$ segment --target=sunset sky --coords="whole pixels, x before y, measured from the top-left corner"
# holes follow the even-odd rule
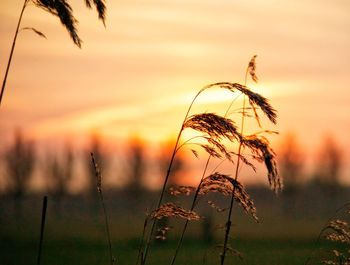
[[[244,82],[244,75],[248,60],[257,53],[257,74],[260,82],[252,88],[270,99],[272,104],[279,112],[278,126],[271,126],[265,121],[267,128],[280,131],[280,136],[274,137],[277,143],[284,134],[293,131],[311,153],[318,148],[324,135],[333,134],[342,148],[350,149],[350,0],[297,0],[293,1],[261,0],[252,1],[240,0],[171,0],[129,0],[107,1],[107,14],[106,29],[98,19],[96,12],[86,9],[83,0],[70,1],[79,24],[79,33],[84,42],[81,50],[75,46],[57,18],[33,6],[26,8],[22,23],[22,27],[35,27],[46,35],[47,39],[41,38],[29,31],[22,31],[19,36],[4,97],[0,110],[0,133],[1,145],[8,143],[15,128],[20,128],[37,141],[51,141],[69,136],[79,140],[93,131],[97,131],[108,138],[117,141],[136,134],[154,142],[166,139],[176,134],[191,99],[202,86],[219,81]],[[23,0],[0,1],[0,72],[3,77],[17,21]],[[230,101],[228,94],[214,91],[199,99],[199,108],[212,111],[220,104],[223,111]]]

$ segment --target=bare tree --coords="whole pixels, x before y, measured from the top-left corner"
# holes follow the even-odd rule
[[[61,212],[62,204],[62,200],[68,193],[70,181],[72,180],[73,175],[74,161],[74,157],[72,149],[70,145],[67,145],[61,158],[56,155],[51,155],[47,160],[47,167],[48,187],[50,191],[55,202],[56,208],[56,213],[59,215]]]
[[[334,189],[340,185],[340,180],[341,172],[343,164],[343,153],[340,147],[337,143],[333,136],[327,135],[324,139],[319,152],[318,157],[316,175],[320,184],[327,190],[334,193]]]
[[[298,189],[301,184],[303,176],[303,170],[305,158],[300,146],[298,142],[295,134],[290,133],[286,135],[280,147],[279,154],[279,164],[282,176],[284,180],[284,188],[283,193],[285,201],[285,212],[294,214],[298,195]]]
[[[14,142],[5,153],[5,162],[8,180],[10,192],[12,195],[15,202],[15,212],[18,218],[22,213],[22,201],[24,196],[28,189],[29,182],[33,171],[36,160],[34,145],[32,141],[25,140],[20,130],[16,130],[14,137]]]
[[[182,179],[181,180],[182,175],[181,174],[185,168],[185,158],[183,153],[179,152],[174,160],[172,168],[170,172],[172,176],[169,183],[173,185],[177,185],[181,183]],[[165,174],[168,167],[169,159],[171,156],[173,150],[172,150],[174,143],[173,141],[169,140],[168,142],[164,143],[161,147],[160,153],[158,161],[159,161],[159,166],[161,173],[162,178],[164,174]]]
[[[127,158],[126,173],[128,181],[126,188],[127,193],[129,198],[129,202],[132,204],[132,208],[137,207],[140,200],[143,195],[143,188],[144,190],[143,182],[145,181],[145,177],[147,169],[147,160],[145,152],[146,148],[145,149],[145,144],[142,139],[136,137],[132,137],[129,141],[127,149]]]

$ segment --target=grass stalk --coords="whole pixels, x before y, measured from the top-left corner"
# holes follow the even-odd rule
[[[230,231],[232,223],[232,215],[234,199],[235,190],[235,186],[234,185],[232,192],[228,216],[226,224],[226,228],[225,232],[223,248],[222,252],[220,256],[220,265],[224,265],[225,260],[228,241]],[[240,159],[242,148],[242,141],[240,141],[239,144],[237,155],[237,159],[234,179],[236,180],[238,179],[240,163]],[[243,95],[243,103],[241,121],[241,136],[243,137],[244,126],[245,118],[246,100],[246,97],[247,96]],[[246,86],[248,73],[249,69],[249,65],[246,70],[245,79],[244,85]]]
[[[102,186],[102,178],[100,170],[94,158],[93,152],[92,154],[91,152],[91,157],[92,161],[95,171],[97,182],[97,188],[99,196],[99,200],[100,200],[103,211],[104,217],[105,226],[109,251],[110,260],[110,264],[113,265],[115,261],[115,259],[113,255],[111,240],[109,225],[108,217],[106,208],[103,195]]]
[[[143,229],[139,247],[138,254],[136,262],[136,265],[138,265],[138,264],[141,259],[142,262],[143,258],[143,246],[145,238],[146,230],[148,222],[148,217],[147,215],[144,221]]]
[[[1,105],[2,100],[6,85],[8,75],[11,64],[14,51],[17,39],[18,34],[19,32],[20,26],[22,19],[23,14],[28,2],[28,0],[24,0],[24,3],[19,17],[12,45],[8,61],[4,77],[0,94],[0,107]]]
[[[201,185],[202,182],[205,176],[209,163],[211,159],[211,155],[209,155],[208,159],[207,159],[205,167],[199,184],[196,189],[193,200],[191,206],[190,210],[193,211],[196,205],[200,189]],[[171,265],[174,265],[177,257],[179,253],[183,240],[183,239],[189,223],[189,220],[186,220],[183,228],[181,234],[179,241],[177,246],[173,257],[171,263]]]
[[[40,236],[39,247],[37,261],[37,265],[40,265],[41,263],[41,257],[42,249],[44,234],[45,223],[46,219],[47,205],[47,196],[45,196],[44,195],[43,200],[42,214],[41,219]]]
[[[156,210],[160,207],[163,200],[170,175],[172,167],[177,151],[179,150],[178,147],[181,136],[184,129],[184,125],[188,117],[193,105],[195,101],[198,97],[206,88],[202,88],[196,95],[193,99],[187,111],[183,121],[179,132],[177,138],[171,157],[167,171],[163,184],[160,196],[157,205]],[[157,220],[153,219],[151,227],[145,247],[143,258],[141,261],[141,265],[145,265],[152,239],[156,225]]]
[[[201,185],[206,174],[212,155],[209,155],[206,162],[201,179],[196,189],[192,202],[190,210],[193,211],[196,205]],[[174,265],[177,257],[181,248],[185,232],[186,232],[188,226],[189,220],[186,220],[183,228],[181,234],[180,238],[170,265]],[[224,117],[226,117],[233,104],[238,97],[237,95],[231,102],[228,108],[225,113]],[[183,143],[178,149],[184,145],[191,140],[195,138],[195,137],[193,137]],[[196,137],[201,137],[202,136],[198,136]]]

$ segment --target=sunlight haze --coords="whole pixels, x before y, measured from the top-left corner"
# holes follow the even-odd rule
[[[201,1],[193,0],[157,1],[108,1],[106,28],[96,19],[97,15],[84,7],[84,1],[73,0],[72,5],[75,15],[79,21],[78,30],[83,42],[82,49],[76,48],[58,19],[33,6],[29,7],[24,14],[22,25],[36,28],[46,35],[47,39],[41,38],[30,31],[22,31],[19,35],[5,93],[0,112],[0,135],[3,145],[11,140],[14,129],[20,128],[38,142],[69,137],[79,140],[95,130],[112,141],[123,139],[134,133],[152,142],[163,141],[176,134],[189,104],[199,89],[210,83],[226,81],[243,83],[247,63],[253,55],[257,54],[257,74],[260,82],[254,85],[250,80],[247,85],[268,98],[279,114],[278,124],[268,128],[279,131],[281,135],[291,131],[295,132],[310,153],[314,152],[325,134],[332,133],[344,148],[350,149],[350,73],[350,2],[342,0],[330,1],[275,1],[271,0],[253,1]],[[4,73],[19,13],[23,0],[0,1],[0,51],[0,72]],[[211,111],[220,105],[219,110],[223,113],[232,99],[223,91],[210,91],[199,100],[196,108],[206,111]],[[273,142],[278,142],[279,136],[275,136]]]

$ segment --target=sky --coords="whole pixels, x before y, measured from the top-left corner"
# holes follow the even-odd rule
[[[132,135],[137,135],[155,143],[176,135],[188,106],[197,91],[207,84],[221,81],[244,82],[245,69],[251,57],[257,53],[257,66],[258,84],[247,83],[256,91],[269,98],[272,105],[279,111],[278,126],[272,126],[264,119],[264,127],[279,131],[273,142],[277,142],[292,131],[308,152],[313,154],[326,134],[332,134],[344,150],[350,149],[350,15],[350,2],[346,0],[293,0],[289,1],[267,0],[246,1],[242,0],[171,0],[129,0],[107,1],[107,14],[106,27],[98,20],[96,12],[86,9],[83,0],[70,1],[79,24],[78,29],[83,42],[82,49],[76,48],[57,18],[32,5],[25,10],[22,27],[34,27],[46,35],[47,39],[41,38],[29,31],[20,31],[5,93],[0,111],[0,143],[3,147],[10,142],[14,129],[19,128],[36,141],[46,143],[69,137],[78,144],[93,131],[97,131],[112,142],[122,141]],[[23,1],[16,0],[8,1],[1,0],[0,5],[0,72],[3,77],[17,21]],[[222,91],[211,91],[198,100],[197,109],[207,111],[223,111],[232,99]]]

